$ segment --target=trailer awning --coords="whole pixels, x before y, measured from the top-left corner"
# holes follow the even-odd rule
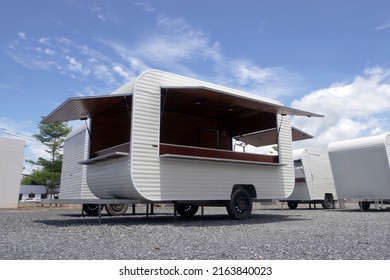
[[[125,97],[132,96],[129,94],[125,95],[104,95],[92,97],[76,97],[68,99],[40,122],[43,124],[74,120],[85,119],[90,118],[97,114],[118,103],[125,100],[130,104],[131,100]]]
[[[271,128],[273,129],[270,129],[245,135],[234,137],[234,139],[253,146],[258,147],[270,145],[273,145],[277,139],[277,132],[276,128]],[[313,138],[313,136],[305,132],[294,127],[292,127],[292,141],[297,141],[309,139]]]
[[[229,107],[224,109],[237,109],[244,108],[269,113],[285,115],[291,115],[313,117],[324,117],[323,115],[289,107],[284,106],[261,97],[255,95],[242,92],[231,92],[219,90],[202,86],[176,87],[168,87],[162,87],[162,90],[168,100],[167,105],[168,107],[170,102],[176,107],[183,107],[188,108],[189,100],[192,100],[193,103],[212,103],[220,107],[214,109],[220,109],[222,103]]]
[[[221,109],[229,114],[233,114],[241,110],[252,110],[252,111],[286,115],[291,115],[313,117],[323,117],[323,115],[284,106],[267,100],[260,97],[239,92],[234,93],[201,86],[202,87],[192,87],[162,87],[162,92],[165,96],[164,104],[164,108],[169,110],[169,106],[173,106],[175,111],[180,108],[191,114],[190,110],[200,110],[209,115],[215,113],[221,114]],[[68,99],[40,122],[43,124],[89,118],[126,99],[130,103],[130,99],[125,98],[132,95],[129,93],[122,95],[105,95],[90,97],[76,97]],[[198,103],[212,104],[205,111],[201,107],[203,106],[192,107],[188,105]]]

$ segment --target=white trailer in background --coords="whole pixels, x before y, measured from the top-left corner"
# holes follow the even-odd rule
[[[369,210],[371,204],[375,203],[377,209],[390,202],[390,134],[381,135],[329,143],[328,151],[336,189],[337,193],[339,199],[358,200],[361,210],[365,211]]]
[[[306,148],[293,151],[294,159],[295,179],[295,183],[293,191],[285,200],[281,200],[281,202],[287,202],[289,209],[296,209],[300,203],[312,204],[320,203],[324,209],[334,208],[334,202],[337,197],[330,164],[327,151],[326,149],[318,148]]]
[[[104,204],[96,204],[98,197],[92,193],[88,186],[86,178],[87,165],[81,165],[80,163],[88,158],[88,151],[90,138],[89,136],[87,126],[81,126],[70,133],[65,139],[63,157],[59,198],[64,203],[72,203],[82,204],[83,211],[88,215],[98,215],[99,209]],[[105,204],[104,207],[106,211],[109,215],[122,215],[128,210],[128,204],[120,203],[112,203],[110,204]]]
[[[101,200],[123,199],[138,200],[144,203],[173,203],[177,212],[183,216],[193,216],[200,206],[214,205],[226,206],[229,215],[237,220],[250,216],[253,201],[266,200],[289,196],[294,186],[294,170],[292,152],[292,129],[288,115],[309,116],[323,116],[317,114],[286,107],[276,101],[213,84],[157,70],[151,70],[142,74],[133,82],[125,85],[109,95],[103,96],[70,98],[42,120],[42,123],[80,119],[90,119],[90,139],[87,159],[80,162],[86,166],[87,184],[93,194]],[[257,138],[258,146],[278,145],[278,155],[244,153],[233,150],[232,139],[247,135]]]
[[[64,148],[60,187],[59,199],[95,199],[97,198],[90,190],[87,184],[86,175],[86,165],[80,165],[79,162],[88,159],[88,153],[89,139],[86,127],[81,127],[74,130],[66,137],[64,144]]]

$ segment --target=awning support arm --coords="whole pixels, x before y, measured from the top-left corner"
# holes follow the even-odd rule
[[[85,121],[85,125],[87,130],[90,142],[92,142],[92,138],[91,133],[89,127],[87,123],[87,119],[81,119]]]

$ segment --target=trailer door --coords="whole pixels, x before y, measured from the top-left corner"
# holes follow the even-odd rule
[[[318,195],[322,193],[321,191],[323,188],[323,182],[322,165],[321,158],[320,154],[311,152],[309,153],[310,169],[310,179],[309,190],[311,199],[320,199],[322,198]]]

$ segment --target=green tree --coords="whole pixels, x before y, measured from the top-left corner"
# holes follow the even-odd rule
[[[47,194],[54,194],[56,187],[60,182],[62,163],[62,151],[66,136],[70,133],[71,129],[65,122],[56,122],[56,123],[44,124],[39,124],[39,134],[34,134],[33,137],[46,146],[45,152],[49,153],[49,159],[47,159],[40,157],[37,161],[27,160],[29,163],[42,167],[38,170],[34,170],[30,176],[26,176],[22,181],[22,184],[33,185],[45,185],[47,188]]]

